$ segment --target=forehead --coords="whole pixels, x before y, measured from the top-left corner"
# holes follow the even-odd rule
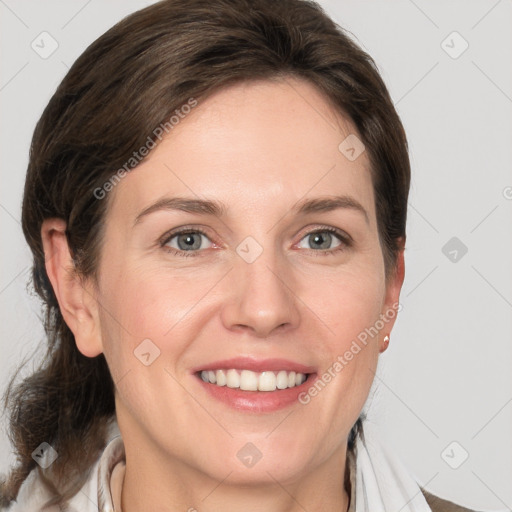
[[[244,209],[277,206],[276,202],[292,203],[305,196],[310,196],[342,193],[356,196],[373,217],[374,212],[372,183],[366,151],[352,161],[339,149],[345,138],[359,136],[352,122],[340,114],[312,84],[303,80],[287,78],[277,81],[256,81],[239,83],[222,89],[199,103],[174,126],[145,160],[124,177],[112,192],[110,209],[112,213],[132,218],[149,203],[166,195],[180,195],[214,197],[227,204],[232,204]]]

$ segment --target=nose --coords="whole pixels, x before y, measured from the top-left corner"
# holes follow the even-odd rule
[[[229,299],[225,302],[222,312],[222,321],[227,329],[240,331],[247,330],[254,336],[265,338],[278,331],[282,332],[295,328],[299,325],[300,316],[297,307],[297,297],[294,292],[293,278],[289,269],[285,269],[285,262],[278,262],[276,257],[266,250],[254,262],[248,263],[241,258],[235,263],[235,267],[230,274],[231,283],[229,285],[231,291]]]

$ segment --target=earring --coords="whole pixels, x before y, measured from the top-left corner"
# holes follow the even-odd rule
[[[384,342],[383,350],[387,349],[388,345],[389,345],[389,341],[390,339],[388,335],[386,335],[383,340]]]

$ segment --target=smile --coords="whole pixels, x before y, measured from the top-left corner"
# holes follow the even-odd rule
[[[217,370],[204,370],[199,373],[200,378],[207,383],[213,384],[220,387],[225,386],[229,388],[247,391],[262,391],[269,392],[291,388],[299,386],[307,380],[308,374],[285,370],[256,372],[245,369],[219,369]]]

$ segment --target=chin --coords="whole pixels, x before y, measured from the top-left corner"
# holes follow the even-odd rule
[[[233,485],[245,485],[254,486],[268,484],[275,484],[276,480],[281,483],[294,481],[302,475],[311,464],[311,460],[305,460],[303,451],[298,448],[297,444],[292,452],[283,450],[267,442],[267,447],[262,449],[257,448],[257,442],[243,442],[237,439],[232,447],[224,449],[222,455],[209,460],[207,465],[204,465],[205,460],[203,455],[201,470],[216,480],[228,482]]]

